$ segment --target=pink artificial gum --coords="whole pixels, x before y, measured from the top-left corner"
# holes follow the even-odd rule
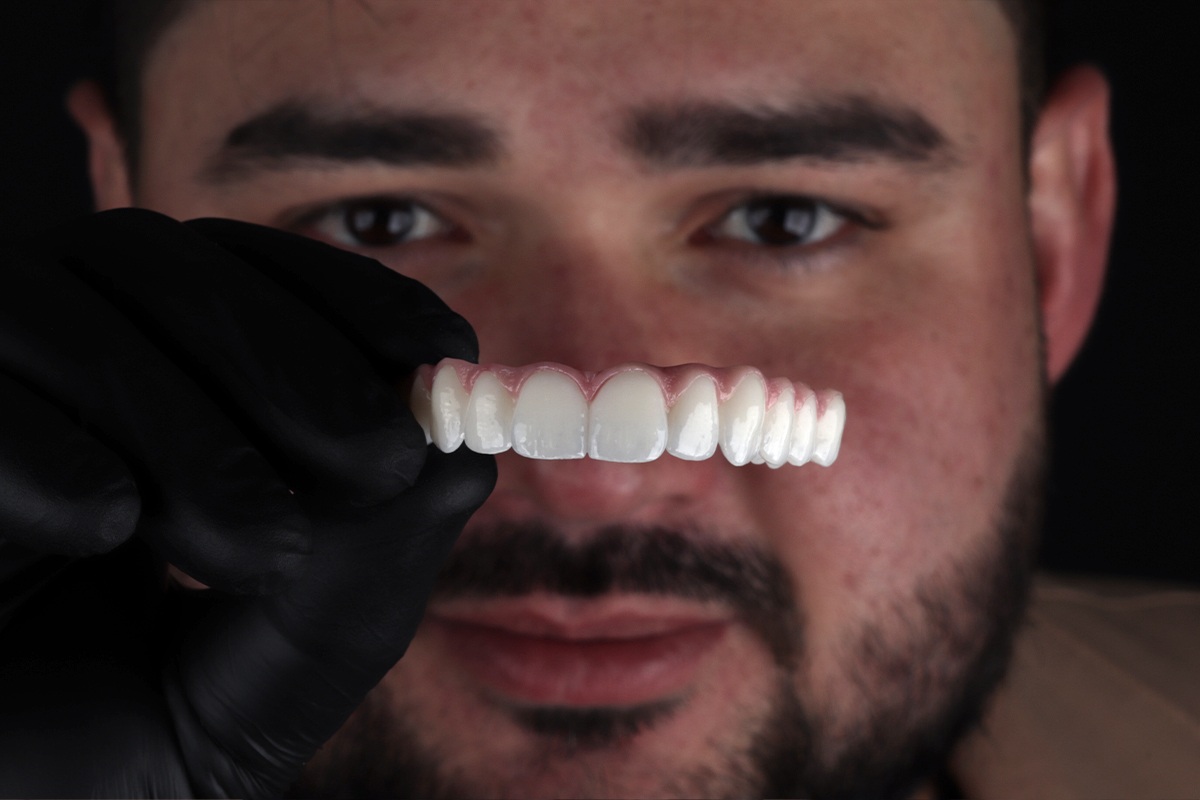
[[[799,409],[811,395],[816,394],[818,414],[823,414],[831,396],[826,392],[815,392],[806,385],[783,378],[766,379],[758,369],[746,366],[730,367],[714,367],[693,363],[667,367],[661,367],[639,363],[626,363],[595,373],[582,371],[555,362],[538,362],[518,367],[493,364],[477,364],[457,359],[446,358],[436,365],[421,365],[414,378],[422,382],[427,393],[431,392],[434,376],[440,369],[453,368],[463,388],[470,394],[478,375],[490,371],[512,396],[516,397],[525,381],[537,371],[551,370],[571,378],[579,387],[589,404],[604,383],[617,374],[632,371],[642,371],[656,379],[663,391],[668,408],[673,407],[677,398],[700,376],[709,376],[715,381],[719,402],[727,400],[744,380],[757,376],[764,381],[766,392],[766,408],[771,408],[788,387],[794,390],[795,407]]]

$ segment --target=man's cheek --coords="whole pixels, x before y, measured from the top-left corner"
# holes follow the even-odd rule
[[[845,380],[847,403],[856,412],[848,419],[838,462],[827,470],[766,475],[748,486],[761,525],[773,539],[773,547],[796,573],[808,613],[829,623],[830,632],[864,600],[893,593],[903,597],[924,577],[948,570],[989,536],[1021,443],[1033,422],[1035,403],[1024,402],[1022,413],[1005,410],[998,397],[966,379],[947,381],[946,373],[931,369],[939,359],[910,359],[886,369],[881,361],[871,384]],[[994,424],[1004,414],[1006,425]]]

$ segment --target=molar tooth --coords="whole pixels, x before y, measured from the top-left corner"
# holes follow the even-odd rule
[[[656,460],[665,450],[668,427],[667,412],[662,387],[652,375],[639,369],[618,372],[604,382],[594,396],[589,408],[589,457],[597,460],[628,463],[640,463]]]
[[[766,407],[766,393],[764,380],[757,370],[746,374],[731,394],[720,406],[719,412],[720,434],[720,447],[727,460],[736,466],[747,464],[759,450]]]
[[[830,391],[825,396],[825,407],[817,422],[815,440],[812,456],[812,462],[826,466],[832,464],[839,452],[846,414],[844,397],[838,392]]]
[[[431,434],[432,416],[431,399],[429,391],[420,375],[416,375],[413,380],[409,401],[410,410],[425,434],[426,446],[433,442]]]
[[[803,389],[802,398],[798,404],[795,412],[788,459],[788,463],[797,466],[805,464],[812,459],[813,452],[816,439],[816,431],[818,419],[817,412],[817,397],[811,390]]]
[[[463,423],[465,444],[468,449],[478,453],[493,454],[507,451],[512,445],[511,433],[513,424],[514,402],[508,391],[491,371],[482,371],[477,376],[468,399]]]
[[[778,468],[787,462],[791,441],[795,400],[795,390],[790,385],[782,388],[777,396],[774,404],[766,411],[759,454],[764,462],[773,468]]]
[[[668,430],[667,451],[673,456],[686,460],[703,460],[709,458],[715,453],[719,440],[718,399],[716,383],[710,375],[699,375],[676,399],[668,414]]]
[[[458,448],[464,440],[463,417],[467,404],[468,396],[460,381],[457,369],[450,365],[445,365],[435,372],[431,390],[431,428],[432,442],[443,452],[451,452]]]
[[[520,389],[514,406],[512,426],[512,446],[514,451],[523,456],[540,459],[565,459],[582,458],[586,452],[588,404],[578,384],[571,377],[553,369],[539,369],[527,378]]]

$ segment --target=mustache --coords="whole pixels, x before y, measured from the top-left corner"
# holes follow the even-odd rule
[[[545,523],[508,521],[470,530],[469,538],[454,549],[435,582],[434,599],[508,597],[543,592],[578,598],[593,598],[612,593],[640,593],[722,604],[729,608],[767,643],[777,662],[791,667],[800,651],[800,623],[795,591],[785,567],[774,555],[755,545],[720,541],[698,529],[685,531],[657,526],[608,526],[583,539],[567,537]]]

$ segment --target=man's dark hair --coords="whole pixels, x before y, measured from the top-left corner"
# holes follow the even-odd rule
[[[201,0],[110,0],[113,51],[107,64],[100,69],[100,78],[113,109],[118,130],[123,140],[131,175],[136,176],[140,139],[141,82],[143,69],[149,53],[164,31],[175,21]],[[1018,53],[1023,141],[1027,143],[1042,100],[1045,84],[1046,0],[992,0],[998,3],[1014,30]]]

